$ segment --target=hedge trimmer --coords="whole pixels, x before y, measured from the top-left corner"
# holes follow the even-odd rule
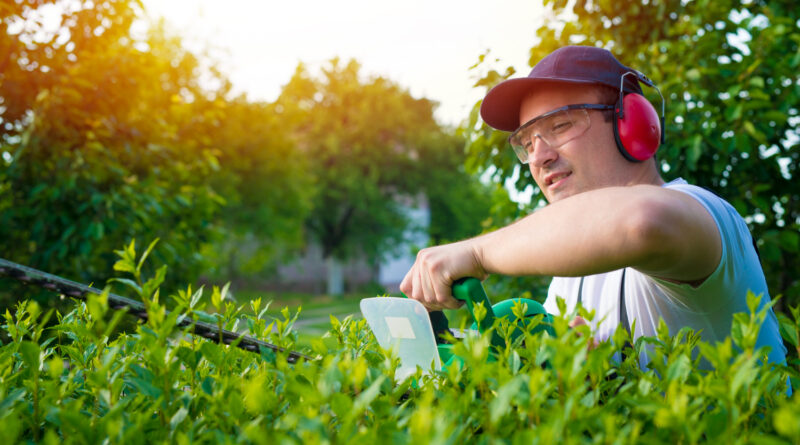
[[[31,268],[0,258],[0,275],[5,275],[25,283],[41,287],[64,295],[69,297],[84,298],[89,294],[103,294],[102,290],[88,286]],[[284,348],[252,337],[223,329],[209,323],[201,321],[195,321],[186,316],[176,324],[180,327],[191,327],[195,335],[226,344],[232,344],[242,349],[258,353],[263,348],[287,354],[288,363],[294,363],[299,359],[314,360],[313,358],[298,352],[288,351]],[[112,293],[108,293],[108,306],[116,310],[125,310],[130,314],[143,320],[148,320],[148,315],[144,304]]]
[[[462,365],[464,361],[453,352],[453,344],[446,341],[446,334],[449,330],[447,317],[440,311],[428,312],[420,302],[408,298],[386,297],[361,299],[360,308],[381,347],[396,350],[401,362],[396,372],[396,377],[401,380],[415,372],[418,366],[424,370],[430,369],[439,370],[445,367]],[[544,330],[554,336],[551,325],[552,319],[540,303],[534,300],[523,298],[510,299],[491,305],[480,281],[474,278],[462,278],[453,283],[452,292],[454,298],[464,302],[473,322],[470,330],[476,330],[481,333],[488,332],[494,325],[496,318],[506,317],[511,323],[517,325],[509,337],[512,341],[524,333],[519,326],[527,320],[538,315],[542,316],[542,322],[530,331],[534,333]],[[502,347],[506,341],[495,331],[491,332],[491,347],[496,348]],[[518,311],[513,309],[519,304]]]
[[[452,345],[445,340],[449,322],[441,311],[428,312],[420,302],[408,298],[388,297],[376,297],[361,300],[360,306],[363,314],[381,347],[396,350],[401,362],[396,375],[401,379],[415,372],[417,367],[437,370],[462,360],[453,353]],[[553,333],[549,323],[550,317],[541,305],[534,300],[519,298],[502,301],[492,306],[480,282],[474,278],[463,278],[453,284],[453,297],[464,302],[473,321],[472,329],[484,333],[493,326],[495,318],[506,317],[513,323],[519,323],[521,318],[514,314],[514,305],[523,304],[522,319],[542,314],[546,322],[536,327],[534,331],[546,330]],[[189,327],[196,335],[253,352],[260,352],[262,348],[287,354],[287,362],[293,363],[302,358],[310,362],[317,359],[252,337],[227,330],[206,322],[198,321],[186,317],[177,322],[178,327]],[[70,297],[83,298],[90,294],[103,294],[102,290],[82,284],[0,258],[0,274],[36,286]],[[144,303],[108,292],[108,307],[117,310],[125,310],[130,314],[143,320],[149,319]],[[496,332],[492,332],[491,343],[494,348],[501,347],[504,341]],[[512,334],[512,339],[523,333],[518,327]]]

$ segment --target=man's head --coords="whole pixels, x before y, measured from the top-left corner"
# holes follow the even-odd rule
[[[594,47],[570,46],[557,50],[540,61],[528,77],[508,80],[498,85],[488,93],[481,107],[481,115],[488,124],[500,130],[515,131],[510,139],[521,160],[526,161],[537,183],[550,202],[592,189],[609,186],[660,182],[654,162],[632,163],[620,154],[615,137],[614,125],[617,121],[613,109],[620,95],[620,84],[624,93],[642,93],[637,78],[651,84],[644,76],[624,74],[633,71],[621,64],[606,50]]]

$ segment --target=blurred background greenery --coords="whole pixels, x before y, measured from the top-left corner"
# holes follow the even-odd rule
[[[233,92],[232,83],[209,56],[187,50],[180,37],[159,23],[149,27],[145,36],[132,32],[132,24],[144,15],[144,5],[134,0],[79,1],[19,0],[0,3],[0,257],[83,282],[101,284],[112,274],[113,252],[135,238],[142,246],[159,237],[151,265],[168,264],[167,293],[192,282],[234,282],[233,291],[252,296],[280,281],[281,267],[306,254],[313,245],[328,264],[357,260],[374,265],[394,253],[421,248],[409,240],[414,228],[407,208],[426,205],[430,213],[425,239],[432,245],[464,238],[505,225],[544,204],[527,170],[520,168],[502,133],[490,130],[478,119],[478,102],[459,128],[436,122],[434,100],[413,96],[406,87],[384,77],[364,74],[358,61],[333,59],[315,71],[300,63],[275,101],[257,101]],[[530,65],[562,44],[602,45],[655,81],[667,100],[667,143],[658,156],[666,180],[680,176],[726,197],[747,220],[758,243],[772,296],[784,295],[777,307],[800,302],[798,139],[798,65],[800,61],[800,13],[792,1],[712,1],[648,0],[630,2],[545,0],[546,21],[530,42]],[[548,278],[493,277],[486,283],[491,296],[531,294],[542,299]],[[515,73],[488,53],[475,55],[476,88],[483,91]],[[37,8],[64,3],[60,33],[46,33],[34,19]],[[0,283],[0,308],[23,297],[48,298],[3,279]],[[513,202],[509,190],[531,194],[530,202]],[[366,295],[384,291],[380,287],[362,288]]]

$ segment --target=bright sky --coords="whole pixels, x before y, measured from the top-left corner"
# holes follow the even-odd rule
[[[306,63],[313,72],[326,61],[337,56],[343,59],[355,58],[362,64],[364,73],[384,76],[409,89],[414,96],[423,96],[440,102],[437,116],[442,123],[455,125],[467,117],[471,106],[481,98],[482,92],[472,87],[476,73],[467,69],[489,48],[491,57],[501,60],[492,66],[503,68],[510,65],[527,75],[529,49],[533,44],[536,30],[543,21],[541,0],[412,0],[387,2],[382,0],[288,1],[252,0],[143,0],[146,10],[152,18],[164,17],[172,30],[180,34],[192,50],[210,49],[233,83],[236,92],[245,92],[250,99],[273,101],[290,78],[299,61]]]

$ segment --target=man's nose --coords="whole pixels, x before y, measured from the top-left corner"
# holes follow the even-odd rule
[[[538,135],[534,135],[530,145],[532,149],[528,151],[529,163],[533,166],[538,167],[542,167],[555,160],[558,156],[557,151],[548,144],[543,138]]]

